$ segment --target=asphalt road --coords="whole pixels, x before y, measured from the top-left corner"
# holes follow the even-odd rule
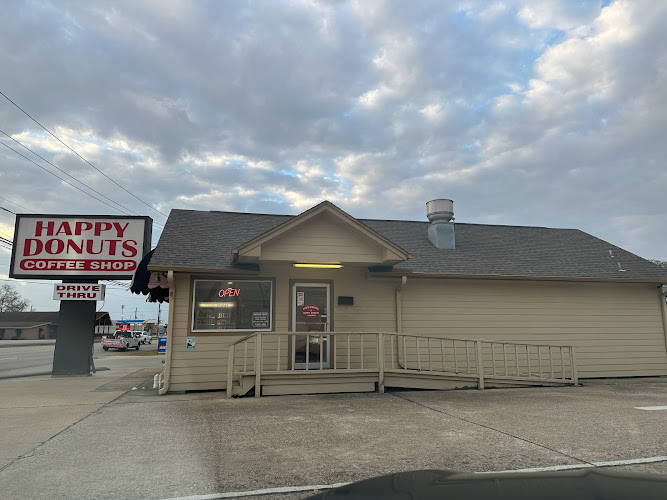
[[[52,367],[55,346],[51,345],[37,345],[33,346],[8,347],[0,349],[0,376],[9,374],[18,371],[30,370],[35,371],[49,371]],[[98,344],[95,344],[94,357],[95,360],[112,356],[125,355],[131,355],[136,352],[134,349],[126,352],[114,350],[104,352]],[[139,352],[146,351],[157,351],[157,340],[150,344],[141,345]]]

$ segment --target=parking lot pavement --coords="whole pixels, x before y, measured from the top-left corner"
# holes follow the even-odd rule
[[[152,380],[148,380],[163,367],[157,357],[135,359],[119,358],[112,358],[107,361],[105,369],[92,376],[53,378],[49,375],[26,378],[12,378],[0,380],[0,420],[2,424],[0,435],[0,471],[8,464],[46,442],[64,430],[69,428],[136,385],[152,388]],[[0,497],[5,498],[4,493],[0,493]]]
[[[191,393],[162,396],[150,389],[131,391],[112,401],[0,471],[0,489],[10,498],[167,498],[278,487],[348,482],[397,471],[432,468],[477,472],[572,465],[585,467],[594,462],[648,458],[667,455],[667,411],[642,411],[634,407],[667,404],[667,379],[651,379],[644,381],[592,383],[583,387],[512,389],[477,391],[407,391],[384,394],[349,394],[226,399],[223,392]],[[120,482],[114,475],[101,473],[110,463],[151,464],[152,474],[138,474],[130,480]],[[658,462],[619,466],[625,470],[667,473],[667,457]],[[273,496],[277,498],[304,498],[309,492]],[[137,422],[136,431],[122,431],[131,422]]]

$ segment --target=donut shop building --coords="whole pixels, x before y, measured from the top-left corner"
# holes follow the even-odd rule
[[[391,387],[437,389],[576,384],[582,378],[667,375],[665,300],[667,270],[609,243],[576,229],[454,223],[452,200],[432,200],[423,221],[357,219],[326,200],[297,216],[212,211],[172,210],[147,269],[153,274],[167,276],[169,289],[169,333],[161,391],[226,390],[228,396],[380,391]]]

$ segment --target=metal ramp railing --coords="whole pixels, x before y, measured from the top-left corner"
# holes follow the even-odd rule
[[[254,376],[255,396],[260,397],[262,376],[307,374],[325,377],[332,374],[376,374],[378,392],[384,392],[385,373],[419,375],[440,375],[476,379],[478,389],[484,389],[485,379],[578,385],[574,346],[506,342],[487,340],[474,340],[392,332],[256,332],[230,344],[228,360],[227,395],[232,396],[234,382],[240,382],[242,377]],[[294,363],[297,345],[305,345],[302,363]]]

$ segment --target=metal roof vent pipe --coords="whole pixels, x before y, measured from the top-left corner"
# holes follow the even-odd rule
[[[428,228],[428,239],[434,246],[440,249],[455,249],[455,230],[453,206],[453,201],[449,199],[435,199],[426,203],[427,217],[431,223]]]

